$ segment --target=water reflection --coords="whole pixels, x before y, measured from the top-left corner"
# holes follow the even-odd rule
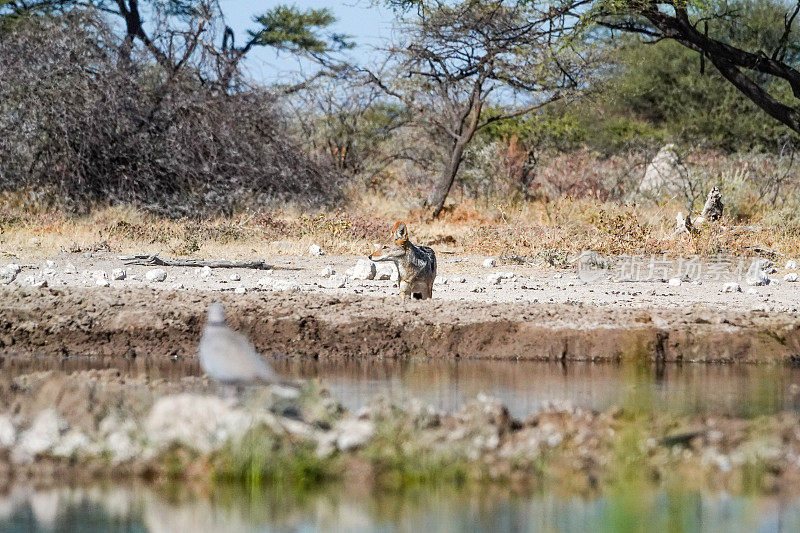
[[[545,402],[568,401],[576,405],[600,410],[624,403],[631,387],[637,386],[625,366],[611,363],[566,363],[486,360],[426,361],[374,360],[357,359],[330,361],[285,358],[271,360],[280,373],[295,377],[319,378],[335,397],[351,411],[356,411],[379,394],[418,398],[442,410],[455,411],[482,392],[491,395],[509,407],[513,415],[522,418],[540,409]],[[635,377],[647,387],[654,408],[682,413],[708,412],[745,416],[788,410],[800,411],[800,368],[780,365],[669,364],[659,367],[649,366]],[[173,380],[201,374],[196,359],[175,360],[163,357],[127,359],[113,358],[72,357],[55,360],[43,357],[39,359],[0,357],[0,369],[6,377],[39,370],[75,371],[102,368],[113,368],[126,374]]]
[[[467,493],[449,489],[422,489],[400,493],[365,494],[359,489],[330,488],[313,494],[274,489],[253,492],[234,487],[218,487],[209,492],[188,494],[185,489],[159,492],[143,487],[111,487],[102,488],[63,488],[41,491],[17,487],[0,497],[0,532],[77,531],[163,532],[188,531],[195,533],[218,531],[242,532],[255,531],[530,531],[536,532],[635,531],[703,531],[732,533],[742,531],[800,531],[800,502],[763,498],[745,498],[698,493],[676,494],[660,492],[649,495],[640,515],[619,523],[619,503],[611,499],[585,499],[548,495],[516,496],[495,492]]]
[[[416,397],[440,409],[448,411],[458,410],[464,403],[482,392],[491,395],[509,407],[514,416],[523,417],[539,410],[545,402],[568,401],[576,405],[600,410],[624,403],[632,384],[629,371],[622,365],[571,362],[565,365],[547,362],[478,360],[414,362],[353,360],[335,363],[301,360],[286,360],[274,363],[282,372],[303,377],[318,377],[348,409],[355,410],[379,393]],[[640,376],[650,391],[654,408],[671,410],[682,413],[709,412],[748,416],[786,409],[800,411],[800,390],[792,385],[800,382],[800,369],[787,366],[690,364],[686,365],[667,365],[659,369],[651,367],[647,376]]]

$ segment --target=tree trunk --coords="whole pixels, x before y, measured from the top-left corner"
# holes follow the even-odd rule
[[[431,192],[428,198],[428,203],[433,209],[432,215],[434,218],[438,217],[443,208],[444,204],[453,184],[463,158],[463,153],[468,142],[463,137],[455,142],[449,158],[448,162]]]
[[[441,212],[447,197],[451,189],[463,158],[464,151],[477,131],[483,103],[480,97],[483,79],[477,82],[472,94],[470,108],[460,117],[461,123],[457,130],[459,136],[455,139],[448,162],[441,175],[428,197],[428,204],[433,208],[432,217],[437,218]]]

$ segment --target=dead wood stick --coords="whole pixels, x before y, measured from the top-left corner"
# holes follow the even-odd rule
[[[151,255],[142,255],[122,256],[118,257],[127,265],[160,266],[193,267],[226,268],[240,268],[264,270],[272,270],[274,266],[263,261],[247,261],[243,262],[219,260],[185,259],[164,259],[155,254]]]

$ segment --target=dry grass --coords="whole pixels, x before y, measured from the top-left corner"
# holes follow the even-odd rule
[[[233,217],[202,221],[165,219],[129,208],[103,208],[81,217],[68,216],[58,211],[26,207],[13,196],[0,199],[0,250],[5,253],[36,257],[51,255],[61,250],[81,250],[107,248],[116,253],[160,253],[170,256],[221,257],[236,259],[281,254],[303,254],[311,243],[319,244],[331,254],[366,254],[373,243],[385,241],[395,220],[407,220],[414,241],[457,253],[498,256],[511,255],[543,258],[553,264],[563,261],[564,252],[578,252],[589,249],[609,254],[665,254],[673,256],[749,255],[754,247],[763,247],[792,258],[800,255],[800,233],[779,223],[771,225],[760,219],[751,219],[746,227],[727,219],[705,228],[696,235],[672,236],[675,216],[681,207],[675,203],[658,207],[631,206],[586,199],[580,200],[563,199],[551,202],[482,205],[468,200],[449,208],[439,220],[431,220],[421,211],[410,211],[400,202],[373,195],[362,195],[346,207],[311,214],[292,207],[260,213],[244,213]]]

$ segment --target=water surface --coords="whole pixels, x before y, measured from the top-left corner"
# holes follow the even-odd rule
[[[103,531],[134,532],[244,532],[333,531],[374,532],[411,531],[415,532],[462,531],[488,532],[503,531],[559,532],[619,531],[760,532],[800,532],[800,501],[771,498],[743,498],[722,494],[653,492],[633,501],[610,497],[589,499],[538,494],[523,496],[486,492],[478,494],[448,489],[421,489],[396,492],[365,493],[357,488],[344,490],[337,487],[308,494],[276,489],[252,491],[222,486],[204,494],[187,494],[178,487],[171,491],[160,492],[142,487],[110,487],[101,488],[64,488],[42,491],[16,487],[0,497],[0,532]]]

